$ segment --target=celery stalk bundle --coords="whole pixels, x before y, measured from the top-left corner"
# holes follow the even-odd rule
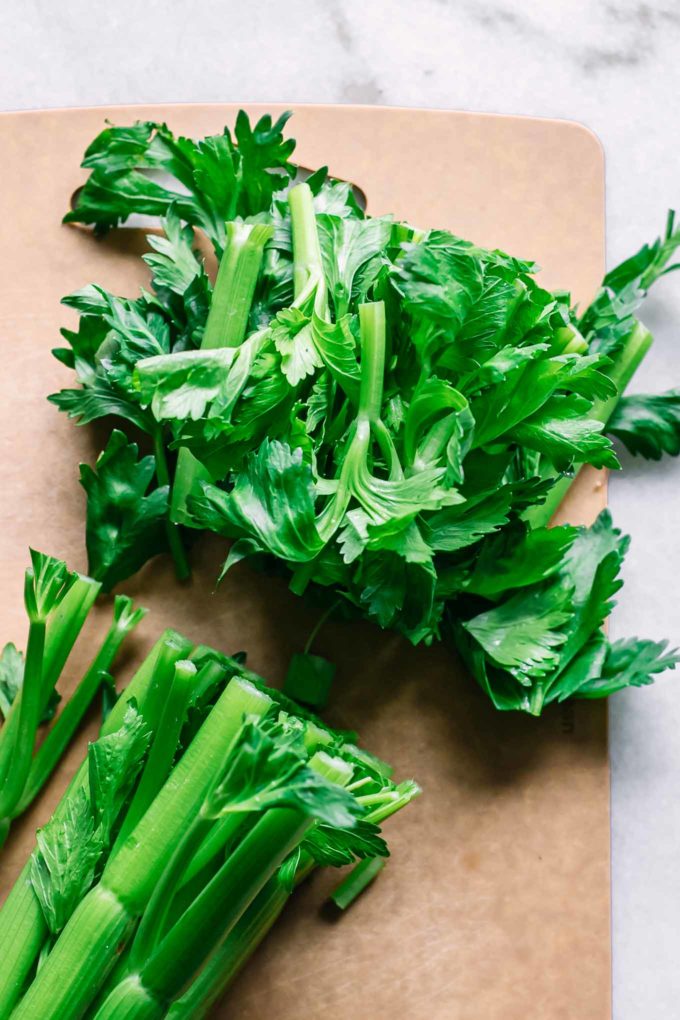
[[[38,834],[38,845],[0,913],[0,1018],[125,1018],[202,1017],[274,923],[294,888],[317,864],[338,866],[388,855],[378,825],[419,792],[414,782],[392,783],[387,766],[299,709],[233,660],[167,631],[113,708],[51,821]]]
[[[144,616],[146,610],[133,608],[132,601],[124,595],[116,596],[111,625],[95,657],[37,751],[36,742],[41,724],[50,721],[60,698],[55,687],[102,585],[88,577],[69,571],[62,561],[31,550],[31,566],[25,573],[24,598],[29,627],[25,658],[11,642],[5,646],[0,657],[0,711],[6,720],[0,731],[0,846],[5,841],[12,821],[29,807],[53,771],[98,691],[110,681],[109,671],[124,640]]]

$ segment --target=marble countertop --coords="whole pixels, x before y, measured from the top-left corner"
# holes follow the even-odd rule
[[[582,121],[598,134],[606,151],[608,259],[612,264],[660,233],[667,207],[680,199],[677,153],[680,8],[673,0],[553,0],[548,4],[502,0],[300,0],[236,3],[232,0],[202,0],[200,5],[175,0],[117,1],[106,4],[90,0],[6,0],[0,7],[0,109],[175,101],[254,101],[382,103],[567,118]],[[680,946],[678,856],[680,848],[680,700],[677,677],[664,679],[651,689],[618,695],[610,705],[613,825],[614,1020],[675,1020],[680,998]],[[656,638],[679,633],[680,551],[676,527],[680,461],[641,465],[624,456],[624,471],[611,481],[611,506],[619,526],[634,536],[625,571],[625,597],[612,618],[612,636],[635,633]],[[655,352],[639,372],[638,389],[661,390],[680,381],[680,275],[660,281],[643,314],[656,339]]]

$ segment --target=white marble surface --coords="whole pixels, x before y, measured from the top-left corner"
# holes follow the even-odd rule
[[[678,148],[680,77],[680,7],[676,1],[534,0],[336,0],[249,0],[200,0],[135,0],[0,0],[0,109],[165,101],[318,101],[418,105],[578,119],[600,136],[607,155],[609,261],[614,262],[660,231],[667,206],[680,201]],[[680,1013],[680,881],[677,863],[680,845],[680,676],[675,676],[649,690],[621,695],[611,703],[614,899],[614,1020],[676,1020]],[[624,459],[625,471],[611,482],[611,502],[618,524],[635,536],[626,568],[625,598],[613,617],[612,634],[679,635],[680,549],[677,533],[680,462],[649,467]],[[680,274],[660,282],[644,316],[656,336],[656,349],[639,374],[638,387],[658,390],[680,382]]]

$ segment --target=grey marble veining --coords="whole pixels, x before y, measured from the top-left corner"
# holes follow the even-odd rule
[[[680,201],[677,106],[680,93],[680,5],[676,2],[565,0],[512,2],[508,0],[318,0],[262,0],[258,2],[157,0],[101,2],[97,0],[0,0],[0,109],[165,101],[281,101],[385,103],[570,118],[586,123],[601,137],[607,159],[609,260],[614,263],[660,231],[667,206]],[[613,778],[614,956],[614,1020],[675,1020],[680,1014],[680,881],[677,860],[680,849],[680,695],[677,678],[665,679],[652,689],[621,695],[611,703],[611,749]],[[611,503],[617,521],[635,539],[627,562],[625,596],[614,615],[611,634],[680,635],[680,551],[677,500],[680,484],[680,463],[648,466],[624,457],[624,472],[611,482]],[[656,351],[639,373],[638,388],[658,391],[680,381],[680,274],[660,281],[644,315],[656,336]]]

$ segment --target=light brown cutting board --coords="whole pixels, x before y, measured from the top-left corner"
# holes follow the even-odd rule
[[[394,763],[399,777],[416,776],[425,790],[422,798],[386,827],[394,855],[377,883],[340,921],[329,921],[320,908],[337,874],[319,873],[303,889],[215,1015],[243,1020],[321,1020],[326,1016],[357,1020],[607,1020],[610,1014],[609,786],[604,705],[584,703],[549,712],[540,720],[496,713],[446,649],[417,649],[368,625],[331,624],[323,631],[316,648],[339,664],[331,717],[340,726],[358,728],[364,744]],[[29,543],[84,570],[84,500],[78,481],[78,461],[95,459],[103,433],[76,427],[44,400],[48,393],[73,382],[70,373],[49,356],[60,326],[73,323],[73,315],[58,304],[61,296],[91,281],[132,296],[147,276],[138,256],[145,248],[143,231],[120,230],[98,243],[87,230],[59,225],[74,190],[86,177],[78,167],[83,150],[108,118],[118,124],[138,118],[165,119],[174,130],[197,137],[234,123],[235,105],[77,110],[12,114],[0,116],[0,279],[0,639],[25,643],[22,578]],[[595,136],[574,123],[455,113],[372,108],[298,107],[289,129],[298,140],[297,160],[310,168],[327,162],[332,173],[361,185],[372,214],[392,212],[424,227],[437,226],[540,262],[545,286],[569,288],[579,301],[588,300],[600,280],[604,263],[603,156]],[[250,666],[279,683],[291,653],[300,649],[317,616],[281,584],[238,567],[215,594],[213,583],[224,548],[208,540],[195,551],[195,576],[189,587],[178,587],[167,560],[159,558],[124,588],[151,609],[132,650],[136,659],[166,625],[227,650],[248,649]],[[84,736],[30,816],[16,828],[0,858],[0,891],[3,896],[31,848],[33,828],[45,821],[83,752]],[[605,501],[604,481],[593,473],[581,478],[570,508],[571,520],[590,521]],[[71,681],[93,652],[82,639],[68,674]],[[118,671],[122,680],[129,676],[130,660]]]

